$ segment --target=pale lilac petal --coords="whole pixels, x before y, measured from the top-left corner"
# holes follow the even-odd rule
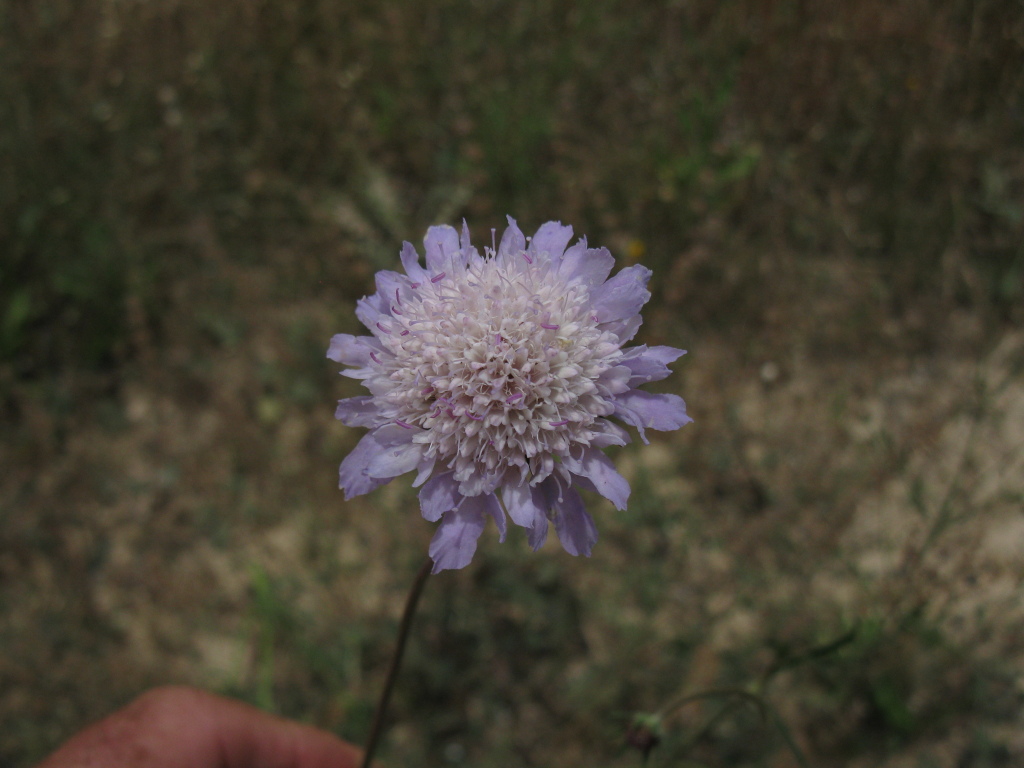
[[[458,232],[450,225],[430,226],[424,240],[424,246],[427,264],[434,273],[439,273],[447,270],[452,262],[452,258],[461,252]]]
[[[598,448],[604,448],[613,445],[619,446],[628,444],[631,440],[629,433],[622,427],[605,419],[598,419],[592,428],[593,434],[590,439],[591,446]]]
[[[361,427],[377,427],[383,422],[384,418],[380,412],[379,402],[372,396],[358,396],[339,401],[335,414],[335,418],[342,421],[346,426]]]
[[[598,537],[597,529],[592,519],[586,511],[581,498],[573,488],[563,490],[560,498],[553,499],[553,520],[558,537],[565,551],[574,556],[582,554],[589,557]]]
[[[367,474],[372,477],[383,478],[392,478],[416,469],[422,458],[424,449],[423,444],[409,443],[388,447],[372,459],[367,466]]]
[[[599,390],[606,396],[615,395],[626,392],[630,389],[629,384],[631,373],[630,369],[624,365],[619,365],[611,368],[603,373],[596,383]]]
[[[381,300],[378,294],[363,298],[357,301],[355,311],[357,317],[372,334],[379,339],[389,334],[392,321],[389,314],[383,312],[380,306]]]
[[[469,228],[464,219],[459,241],[460,249],[467,266],[479,267],[483,264],[484,260],[480,255],[478,249],[471,244]]]
[[[423,431],[417,428],[410,429],[402,426],[396,423],[390,423],[380,427],[373,432],[377,441],[384,447],[390,447],[404,445],[412,442],[416,434]]]
[[[502,474],[489,473],[482,470],[459,484],[459,492],[464,496],[476,496],[482,494],[492,493],[498,486],[503,478]]]
[[[504,542],[507,530],[507,525],[504,511],[495,494],[489,493],[465,498],[460,505],[460,509],[468,513],[489,515],[494,521],[499,531],[499,542]]]
[[[485,526],[485,516],[477,510],[465,509],[461,507],[445,512],[442,521],[430,543],[429,554],[434,562],[432,573],[437,573],[444,570],[462,568],[470,563],[477,547],[477,542]]]
[[[634,265],[623,269],[609,280],[591,290],[591,298],[599,323],[629,318],[637,314],[651,296],[646,286],[652,274],[651,270],[641,265]]]
[[[412,484],[412,488],[417,488],[423,485],[430,477],[436,464],[436,460],[434,458],[424,454],[416,468],[418,473]]]
[[[504,232],[498,248],[498,254],[504,256],[517,255],[526,249],[526,241],[525,236],[519,228],[515,220],[511,216],[507,216],[508,226]]]
[[[664,431],[677,429],[693,420],[686,414],[686,404],[680,396],[672,394],[654,394],[639,390],[632,390],[617,397],[615,401],[615,415],[627,423],[637,428],[645,444],[649,442],[645,435],[645,428]]]
[[[614,258],[607,248],[587,249],[585,237],[575,244],[566,251],[558,270],[558,274],[568,282],[577,281],[589,287],[601,285],[606,280],[614,265]]]
[[[575,459],[571,456],[563,459],[563,463],[572,473],[589,479],[593,484],[596,491],[609,500],[620,511],[625,510],[630,491],[629,483],[616,471],[612,462],[596,448],[590,448],[584,450],[580,459]]]
[[[399,297],[409,284],[409,279],[400,273],[392,271],[380,271],[376,274],[375,282],[381,302],[381,311],[386,314],[394,314],[393,310],[400,301]]]
[[[342,462],[339,469],[339,487],[344,490],[346,500],[369,492],[388,482],[390,478],[380,478],[370,477],[366,471],[371,460],[384,448],[376,441],[373,431],[364,436],[349,455]]]
[[[422,517],[431,522],[436,522],[446,512],[456,507],[462,498],[458,492],[458,484],[453,478],[453,472],[449,471],[435,476],[425,483],[419,493],[419,498]]]
[[[379,341],[372,337],[362,336],[358,337],[348,334],[337,334],[332,337],[327,354],[327,358],[345,365],[356,366],[365,366],[371,361],[370,354],[375,351],[380,351],[382,348]]]
[[[598,493],[598,489],[591,480],[586,477],[579,475],[571,475],[571,483],[574,487],[594,493]]]
[[[419,263],[419,255],[414,246],[408,242],[404,242],[400,255],[400,260],[407,275],[413,283],[424,283],[428,278],[428,274]]]
[[[672,372],[667,366],[686,353],[686,351],[667,346],[657,346],[648,348],[643,345],[627,350],[621,363],[630,368],[632,375],[629,381],[629,387],[634,388],[648,382],[657,381],[665,378]]]
[[[423,455],[424,445],[412,442],[414,435],[422,430],[406,428],[392,422],[377,428],[370,434],[381,449],[371,458],[366,467],[366,472],[370,477],[383,478],[391,478],[415,469]]]
[[[628,318],[617,320],[602,324],[600,328],[616,335],[621,343],[623,344],[631,340],[636,334],[642,324],[643,320],[641,315],[637,314]]]
[[[546,515],[538,518],[534,526],[528,530],[528,542],[533,551],[540,549],[546,541],[549,527],[549,522]]]
[[[549,221],[542,225],[537,231],[530,243],[530,250],[537,254],[548,254],[555,264],[559,262],[573,234],[572,226],[563,226],[561,222]]]
[[[363,368],[358,368],[346,369],[340,372],[340,375],[343,376],[354,379],[368,379],[377,375],[377,371],[371,367],[365,367]]]
[[[532,487],[527,483],[522,483],[518,485],[507,485],[503,488],[502,497],[505,507],[513,522],[517,525],[528,529],[536,526],[539,522],[543,521],[546,530],[546,519],[545,515],[546,507],[543,494],[539,489]]]

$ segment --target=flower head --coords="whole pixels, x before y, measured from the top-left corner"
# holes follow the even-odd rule
[[[400,257],[405,274],[383,270],[376,275],[376,293],[359,301],[355,312],[372,336],[335,335],[326,356],[351,368],[342,374],[361,380],[370,394],[340,401],[335,416],[346,424],[371,429],[340,466],[340,485],[348,498],[368,492],[413,469],[423,517],[441,522],[429,547],[435,572],[469,564],[488,516],[495,521],[502,541],[506,533],[506,515],[525,529],[535,551],[545,542],[550,521],[568,553],[589,555],[598,533],[574,486],[595,490],[624,510],[630,487],[600,449],[629,442],[630,436],[611,417],[637,428],[646,443],[645,429],[672,430],[690,421],[680,396],[642,392],[638,386],[670,375],[667,365],[685,353],[672,347],[623,346],[638,332],[651,271],[636,264],[607,279],[615,260],[606,248],[588,249],[585,237],[567,249],[573,229],[548,221],[528,240],[511,218],[499,244],[478,253],[464,223],[461,235],[451,226],[431,226],[425,237],[425,267],[412,244],[405,243]]]

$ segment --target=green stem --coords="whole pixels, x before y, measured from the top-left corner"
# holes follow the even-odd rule
[[[429,557],[421,567],[410,589],[402,616],[396,645],[383,689],[374,717],[364,751],[362,768],[370,768],[373,757],[381,735],[391,694],[397,677],[409,632],[419,599],[426,581],[434,565]]]

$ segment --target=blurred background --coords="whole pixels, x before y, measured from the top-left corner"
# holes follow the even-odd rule
[[[688,348],[661,390],[684,395],[695,424],[614,453],[634,492],[627,513],[588,498],[602,536],[590,560],[570,558],[554,543],[533,555],[517,530],[500,548],[489,529],[470,568],[429,580],[380,759],[389,765],[639,766],[642,757],[624,738],[632,717],[702,690],[743,688],[764,694],[768,714],[724,694],[673,708],[648,765],[993,767],[1024,764],[1024,123],[1024,8],[1018,0],[875,1],[701,0],[651,2],[260,0],[3,0],[0,20],[0,765],[29,766],[80,727],[158,683],[185,682],[232,695],[362,742],[381,686],[403,599],[432,534],[405,480],[347,503],[337,488],[337,465],[361,435],[333,420],[334,400],[359,393],[324,356],[331,334],[357,331],[353,303],[429,224],[467,220],[479,244],[511,213],[528,233],[552,218],[656,273],[639,342]]]

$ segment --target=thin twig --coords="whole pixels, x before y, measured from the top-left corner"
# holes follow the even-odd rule
[[[362,768],[369,768],[382,732],[390,697],[397,677],[413,618],[415,614],[420,595],[433,566],[432,560],[428,557],[417,574],[408,594],[399,629],[396,645],[381,696],[377,706],[363,756]]]

